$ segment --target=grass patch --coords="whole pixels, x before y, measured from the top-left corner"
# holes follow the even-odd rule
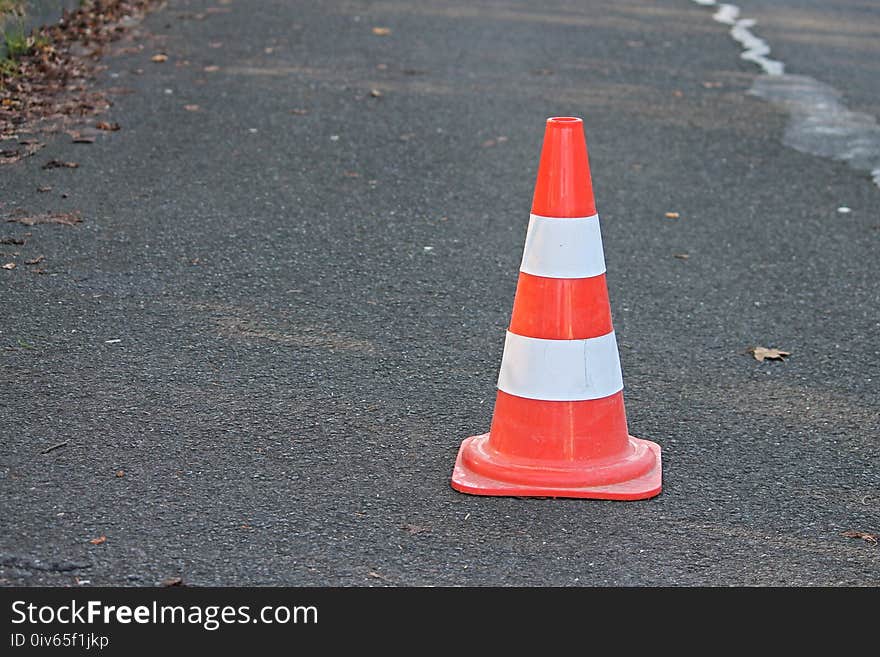
[[[6,56],[10,59],[16,59],[29,53],[34,45],[34,40],[26,34],[22,26],[19,24],[4,30],[3,34],[3,38],[6,48]]]
[[[3,89],[3,78],[12,77],[18,74],[18,63],[12,59],[6,58],[0,58],[0,89]]]

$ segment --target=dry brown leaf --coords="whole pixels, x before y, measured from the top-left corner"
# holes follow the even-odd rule
[[[89,541],[90,544],[95,545],[100,545],[106,542],[108,538],[104,535],[99,536],[101,537],[94,538]]]
[[[117,478],[121,478],[125,476],[125,474],[124,470],[120,470],[116,471],[115,475]]]
[[[65,168],[69,168],[73,169],[79,167],[79,164],[76,162],[53,159],[46,163],[42,168],[44,169]]]
[[[214,72],[219,71],[220,67],[216,65],[208,65],[210,66],[205,66],[202,71],[209,72]]]
[[[671,212],[667,212],[664,214],[665,218],[672,219],[677,219],[680,217],[680,213],[669,211]]]
[[[6,270],[12,270],[16,268],[16,263],[12,262],[1,265],[3,266],[1,267]]]
[[[0,244],[11,245],[24,245],[26,242],[26,240],[20,238],[8,237],[0,238]]]
[[[374,88],[370,90],[370,96],[376,98],[382,97],[383,96],[383,92],[378,89]]]
[[[30,216],[12,217],[7,219],[8,222],[20,223],[24,225],[31,226],[38,224],[58,224],[72,226],[82,222],[82,219],[79,212],[73,212],[71,213],[44,213]]]
[[[86,135],[77,134],[72,137],[72,143],[90,144],[95,142],[95,137]]]
[[[387,36],[391,34],[391,29],[387,27],[373,27],[371,32],[375,35],[380,36]]]
[[[22,159],[23,155],[20,150],[14,149],[9,149],[7,150],[0,150],[0,164],[11,164],[17,162]]]
[[[160,53],[159,53],[157,54],[156,54],[151,57],[151,61],[157,63],[162,63],[167,61],[168,60],[168,56],[164,54]]]
[[[163,587],[174,587],[183,586],[183,579],[180,577],[170,577],[161,581],[160,585]]]
[[[96,123],[95,127],[100,130],[109,131],[117,131],[120,129],[120,125],[115,122],[109,122],[101,121]]]
[[[48,192],[52,190],[52,186],[41,186],[37,187],[36,191],[40,193],[44,193]]]
[[[27,265],[34,265],[38,264],[44,260],[46,256],[42,255],[40,255],[32,259],[26,260],[25,263]]]
[[[689,254],[685,253],[677,253],[672,256],[678,259],[685,260],[689,259]]]
[[[842,536],[850,538],[858,538],[870,543],[874,544],[878,544],[880,542],[880,538],[878,535],[860,531],[851,531],[842,532]]]
[[[188,105],[184,105],[184,109],[187,111],[191,112],[195,112],[200,111],[201,107],[197,104],[186,104]]]
[[[785,357],[790,356],[790,352],[784,351],[778,349],[755,346],[748,349],[748,353],[751,353],[757,361],[762,362],[765,360],[783,360]]]

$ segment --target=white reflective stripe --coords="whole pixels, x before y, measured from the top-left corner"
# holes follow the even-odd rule
[[[531,399],[554,401],[576,401],[603,398],[622,390],[623,384],[616,339],[613,331],[600,337],[580,340],[553,340],[524,337],[507,331],[497,388],[507,393]]]
[[[606,271],[598,215],[580,218],[550,218],[532,214],[530,219],[520,271],[538,276],[554,278],[585,278],[600,275]]]

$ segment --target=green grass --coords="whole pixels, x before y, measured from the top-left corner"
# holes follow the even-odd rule
[[[5,58],[0,58],[0,79],[15,76],[18,72],[18,64],[13,59]],[[2,88],[2,82],[0,82],[0,88]]]
[[[30,52],[34,44],[34,40],[25,33],[21,25],[17,25],[3,31],[3,38],[6,48],[6,56],[10,59],[15,59],[27,54]]]

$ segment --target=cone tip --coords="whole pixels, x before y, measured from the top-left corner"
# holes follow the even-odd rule
[[[577,117],[561,116],[547,118],[544,142],[542,148],[532,206],[532,214],[548,217],[588,217],[596,214],[582,119]]]
[[[547,123],[548,127],[561,128],[573,128],[584,122],[581,118],[577,117],[559,116],[561,117],[551,117],[547,119]]]

